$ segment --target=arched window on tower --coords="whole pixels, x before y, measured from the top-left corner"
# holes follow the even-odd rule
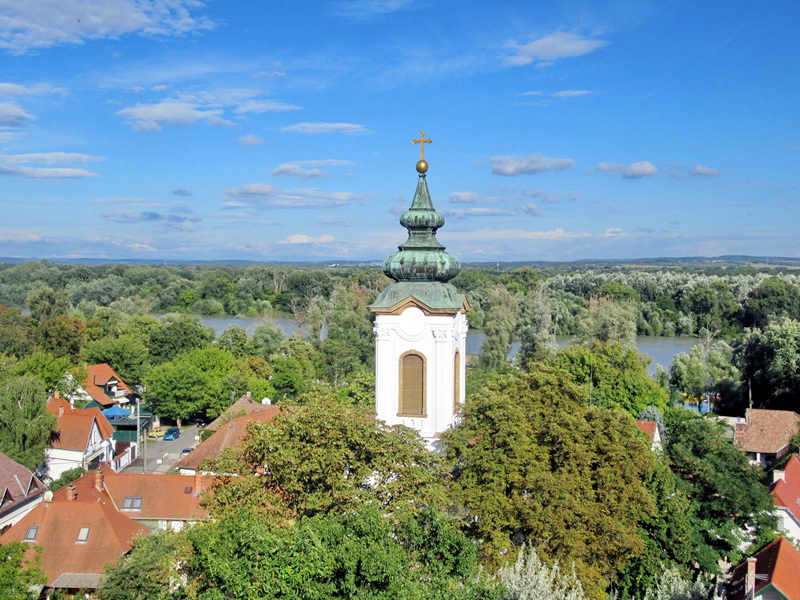
[[[413,417],[427,417],[426,410],[426,359],[422,354],[415,351],[405,352],[400,358],[399,391],[399,405],[398,416]]]
[[[454,356],[454,387],[453,410],[454,415],[458,411],[460,403],[461,394],[460,393],[461,381],[460,372],[461,374],[460,354],[457,349]]]

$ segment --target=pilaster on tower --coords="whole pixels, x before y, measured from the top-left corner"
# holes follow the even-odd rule
[[[376,346],[376,417],[391,425],[401,424],[417,429],[433,448],[438,436],[453,424],[459,407],[464,401],[467,322],[466,313],[470,308],[466,298],[448,281],[457,275],[461,268],[458,259],[446,251],[436,238],[436,231],[444,225],[444,217],[433,208],[426,180],[428,164],[424,159],[424,144],[432,142],[420,133],[420,160],[417,164],[418,179],[416,191],[410,208],[399,219],[408,232],[408,239],[384,261],[384,273],[395,281],[383,291],[369,308],[376,316],[374,327]]]

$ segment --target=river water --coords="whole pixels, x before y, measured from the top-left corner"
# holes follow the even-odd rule
[[[674,356],[679,353],[688,353],[697,342],[697,338],[683,336],[677,337],[661,337],[639,336],[636,341],[638,351],[654,359],[648,369],[651,375],[655,373],[655,365],[659,364],[667,368],[671,366]],[[245,328],[252,335],[255,326],[263,322],[263,318],[248,318],[204,316],[200,317],[203,324],[214,329],[217,335],[231,325]],[[486,336],[484,331],[471,329],[468,334],[466,346],[468,355],[477,355]],[[306,333],[306,329],[291,319],[275,319],[274,323],[282,329],[287,336],[297,332]],[[571,336],[559,336],[556,341],[560,347],[565,347],[575,339]],[[513,342],[509,358],[513,358],[519,350],[520,342]]]

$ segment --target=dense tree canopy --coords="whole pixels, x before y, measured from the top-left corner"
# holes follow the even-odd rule
[[[45,462],[45,447],[56,430],[56,419],[46,411],[47,392],[41,380],[30,375],[24,375],[8,378],[0,382],[0,451],[21,464],[34,471]]]
[[[525,542],[564,564],[574,564],[579,576],[594,597],[602,597],[603,590],[626,560],[643,549],[643,541],[637,531],[637,522],[653,510],[653,503],[642,481],[653,462],[646,443],[630,417],[621,412],[588,406],[586,392],[572,383],[569,372],[539,364],[530,373],[498,376],[465,405],[460,425],[445,433],[446,454],[454,467],[454,497],[466,509],[465,524],[473,537],[482,540],[481,555],[489,564],[501,562],[515,546]]]

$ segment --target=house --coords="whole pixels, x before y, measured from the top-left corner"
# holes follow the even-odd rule
[[[727,593],[725,597],[729,600],[746,600],[758,598],[765,600],[800,600],[800,553],[785,538],[781,537],[766,546],[752,557],[735,568],[726,587]]]
[[[184,528],[187,524],[208,519],[208,511],[201,506],[201,493],[211,485],[211,477],[196,474],[193,480],[179,475],[128,473],[116,473],[109,465],[102,465],[99,469],[74,482],[79,492],[82,486],[88,486],[104,492],[121,513],[152,530],[160,529],[178,531]]]
[[[4,454],[0,453],[0,499],[0,530],[4,530],[17,522],[40,502],[46,488],[40,480],[29,470]]]
[[[41,567],[47,578],[46,587],[71,591],[96,589],[100,585],[105,564],[115,562],[130,550],[135,537],[148,534],[151,530],[118,511],[109,497],[91,486],[74,484],[56,491],[50,501],[44,500],[1,536],[0,542],[5,543],[16,541],[41,547]]]
[[[663,451],[663,442],[660,428],[657,422],[653,421],[648,421],[636,420],[635,423],[638,429],[647,435],[650,441],[651,450],[656,451]]]
[[[780,522],[780,526],[787,536],[793,539],[800,540],[800,457],[796,454],[790,457],[786,464],[782,473],[775,472],[779,478],[772,484],[771,491],[775,504],[775,510]]]
[[[246,432],[248,423],[255,422],[269,422],[282,410],[277,406],[267,406],[265,410],[243,415],[236,417],[225,423],[207,439],[202,442],[190,453],[179,460],[174,467],[182,475],[193,475],[199,472],[202,464],[209,459],[216,458],[224,449],[240,445]]]
[[[97,405],[105,409],[118,404],[125,404],[129,402],[128,395],[133,394],[131,390],[121,379],[107,363],[86,366],[86,377],[81,385],[71,397],[73,403],[77,401],[86,404]]]
[[[271,409],[271,405],[253,401],[251,393],[247,392],[229,407],[218,417],[213,421],[207,425],[207,429],[211,431],[215,431],[223,425],[236,417],[243,416]]]
[[[796,433],[800,432],[800,415],[792,411],[757,409],[747,409],[745,418],[745,422],[737,424],[734,434],[734,442],[745,451],[752,462],[761,464],[767,468],[771,467],[780,459],[788,453],[790,440]]]
[[[80,467],[87,470],[114,459],[115,451],[113,440],[113,428],[98,408],[75,409],[69,401],[59,396],[57,392],[48,401],[47,410],[56,418],[58,433],[46,450],[46,472],[48,479],[56,479],[67,470]]]

